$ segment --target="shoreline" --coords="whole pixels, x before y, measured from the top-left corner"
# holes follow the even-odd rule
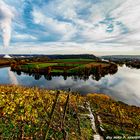
[[[93,92],[89,93],[91,92],[82,94],[80,92],[74,91],[72,91],[69,87],[67,90],[59,89],[61,90],[57,89],[48,89],[44,87],[32,86],[18,85],[20,84],[15,85],[17,84],[0,84],[0,88],[1,86],[12,87],[17,87],[18,88],[19,87],[27,89],[34,89],[34,88],[39,90],[43,90],[44,92],[44,90],[49,91],[59,91],[67,93],[69,93],[69,92],[74,95],[78,95],[77,94],[83,97],[86,97],[88,95],[93,94],[101,96],[99,95],[103,96],[101,95],[107,96],[112,100],[121,104],[124,104],[128,106],[136,107],[140,108],[140,106],[135,105],[126,103],[120,100],[117,100],[112,97],[108,95],[106,94],[108,93],[103,93]]]

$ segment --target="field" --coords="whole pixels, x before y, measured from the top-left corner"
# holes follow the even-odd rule
[[[90,68],[101,67],[102,67],[102,68],[110,65],[109,63],[101,62],[101,61],[99,62],[92,59],[54,59],[56,60],[51,60],[44,62],[35,62],[23,64],[16,65],[12,65],[12,69],[14,70],[18,70],[18,69],[25,72],[31,71],[36,72],[42,72],[55,73],[59,72],[64,73],[70,73],[77,72],[78,69]]]
[[[88,140],[93,139],[95,134],[99,134],[105,138],[108,136],[140,136],[140,108],[133,106],[129,106],[123,103],[114,101],[114,100],[107,96],[102,94],[87,94],[86,96],[82,96],[77,93],[68,92],[64,91],[48,90],[35,88],[29,88],[18,86],[10,86],[0,86],[0,138],[11,139],[11,140],[22,139],[33,139],[60,140],[64,139],[77,140]],[[93,129],[93,123],[91,119],[92,114],[94,116],[96,129]]]

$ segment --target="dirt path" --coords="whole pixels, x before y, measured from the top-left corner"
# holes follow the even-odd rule
[[[93,115],[89,102],[87,105],[88,112],[89,110],[89,115],[90,119],[93,132],[93,136],[94,140],[104,140],[104,139],[98,132],[97,127],[96,129],[95,116]]]

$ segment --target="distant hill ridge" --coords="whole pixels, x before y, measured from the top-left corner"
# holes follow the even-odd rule
[[[79,58],[84,59],[97,59],[99,58],[94,55],[88,54],[71,54],[69,55],[46,55],[51,59],[71,59],[69,58],[74,59],[81,59]]]
[[[34,57],[47,57],[51,59],[99,59],[99,58],[92,54],[60,54],[48,55],[34,54],[31,55],[27,54],[19,54],[21,55],[15,54],[10,54],[8,55],[14,58],[19,58]],[[5,55],[0,55],[0,58],[3,58],[4,56]]]
[[[102,59],[113,60],[140,60],[140,55],[109,55],[107,56],[103,56],[99,57]]]

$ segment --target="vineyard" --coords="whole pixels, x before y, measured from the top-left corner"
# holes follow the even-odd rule
[[[80,139],[83,140],[88,140],[93,139],[94,135],[98,134],[105,138],[106,136],[110,135],[131,136],[140,135],[140,108],[133,106],[129,106],[123,103],[114,101],[109,97],[105,95],[101,94],[89,94],[82,96],[77,93],[73,93],[69,91],[60,91],[40,89],[35,87],[29,88],[18,86],[0,86],[0,138],[3,139],[28,139],[26,140],[32,139],[61,140],[65,139],[76,140]],[[91,121],[93,116],[95,120],[95,128],[93,128],[93,122]]]

